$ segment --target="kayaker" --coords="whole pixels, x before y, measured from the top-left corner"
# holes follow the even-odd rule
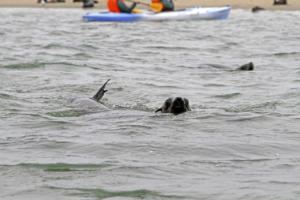
[[[132,12],[136,6],[138,3],[139,5],[139,1],[136,1],[131,4],[132,5],[128,7],[124,2],[124,0],[108,0],[107,3],[108,10],[111,12],[122,13],[132,13]]]
[[[161,12],[168,11],[174,11],[174,5],[173,0],[152,0],[152,3],[160,3],[164,6],[163,7],[161,11]]]

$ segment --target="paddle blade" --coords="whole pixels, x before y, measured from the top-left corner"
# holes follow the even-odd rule
[[[144,13],[142,11],[137,9],[134,9],[133,8],[132,13]]]
[[[163,9],[163,4],[161,3],[151,3],[150,6],[155,12],[161,12]]]

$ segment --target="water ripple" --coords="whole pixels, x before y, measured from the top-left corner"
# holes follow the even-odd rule
[[[229,20],[213,21],[117,23],[85,23],[80,19],[88,10],[78,9],[20,8],[1,8],[0,17],[1,62],[0,67],[0,161],[0,199],[40,199],[44,197],[52,199],[209,199],[285,199],[298,196],[300,156],[299,115],[299,69],[299,26],[299,11],[264,11],[256,15],[246,10],[232,10]],[[83,105],[72,106],[70,98],[90,98],[109,77],[112,81],[107,86],[105,95],[101,102],[110,109],[106,113],[99,110],[83,111]],[[192,111],[176,116],[165,113],[153,113],[168,97],[182,96],[189,99]],[[249,62],[256,64],[253,72],[236,71],[236,67]]]

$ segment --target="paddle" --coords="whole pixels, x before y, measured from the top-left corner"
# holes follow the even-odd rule
[[[149,6],[156,12],[161,12],[163,8],[163,4],[161,3],[153,3],[149,4],[142,2],[138,2],[143,5]],[[125,0],[130,2],[134,2],[136,1],[130,0]]]
[[[163,4],[161,3],[151,3],[150,6],[155,12],[161,12],[163,9]]]

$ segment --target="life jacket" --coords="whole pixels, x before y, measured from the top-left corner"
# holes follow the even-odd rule
[[[108,0],[107,3],[107,5],[109,12],[113,12],[120,13],[120,9],[118,7],[118,0]]]
[[[161,11],[172,11],[168,9],[167,9],[161,1],[162,0],[152,0],[152,3],[158,3],[162,4],[163,8]]]

